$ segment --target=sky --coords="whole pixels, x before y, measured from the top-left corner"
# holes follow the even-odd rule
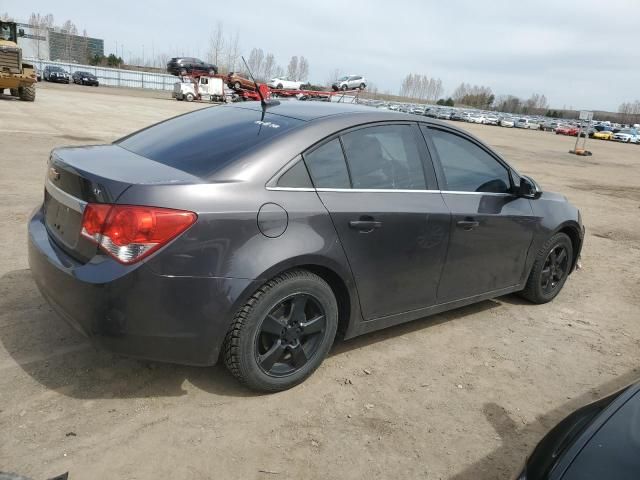
[[[246,57],[255,46],[273,54],[284,68],[292,54],[308,58],[311,83],[325,83],[336,69],[345,74],[362,74],[382,92],[398,93],[403,78],[410,72],[442,79],[447,95],[462,82],[489,86],[496,95],[511,94],[525,98],[535,92],[546,95],[551,107],[616,111],[622,102],[640,99],[640,0],[368,0],[327,0],[303,2],[299,0],[271,2],[247,0],[241,2],[192,0],[183,2],[161,0],[89,2],[81,0],[0,0],[0,14],[6,12],[19,21],[26,21],[31,12],[52,13],[58,26],[70,19],[90,36],[105,39],[105,53],[117,52],[125,58],[156,54],[196,56],[206,60],[211,32],[218,22],[222,22],[226,34],[238,34],[241,53]]]

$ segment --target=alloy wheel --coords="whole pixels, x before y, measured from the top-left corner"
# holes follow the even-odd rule
[[[257,363],[266,374],[276,377],[282,377],[290,375],[302,368],[316,354],[326,332],[326,316],[323,307],[315,297],[307,294],[297,293],[286,298],[273,307],[263,320],[256,336],[255,355]]]
[[[540,285],[544,294],[549,294],[561,284],[564,277],[568,271],[569,264],[569,260],[566,248],[562,245],[557,245],[551,249],[545,261],[540,277]]]

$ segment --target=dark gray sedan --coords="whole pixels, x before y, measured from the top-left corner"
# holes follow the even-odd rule
[[[579,259],[584,233],[579,211],[561,195],[542,191],[532,179],[519,174],[487,146],[464,131],[423,117],[342,104],[285,101],[263,108],[259,102],[203,109],[162,122],[107,145],[55,149],[50,156],[43,203],[29,220],[29,260],[34,278],[43,295],[63,318],[104,348],[130,356],[196,365],[213,365],[221,355],[233,374],[250,387],[267,391],[284,390],[304,380],[322,363],[337,335],[348,338],[516,291],[534,303],[550,302],[559,292]]]

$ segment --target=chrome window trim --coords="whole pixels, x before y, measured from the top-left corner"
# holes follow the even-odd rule
[[[432,193],[447,194],[470,195],[510,196],[515,196],[510,193],[484,192],[452,191],[444,190],[423,190],[401,189],[364,189],[330,188],[285,187],[266,187],[267,190],[272,191],[324,192],[365,193]]]
[[[55,185],[48,179],[45,184],[45,188],[49,194],[59,202],[67,207],[72,209],[82,214],[87,204],[88,203],[75,197],[64,191]]]
[[[361,189],[353,188],[355,189],[337,188],[317,188],[316,191],[321,192],[346,192],[369,193],[431,193],[440,193],[440,190],[429,190],[423,189],[419,190],[411,189]]]
[[[271,186],[267,186],[266,189],[270,191],[295,191],[310,192],[314,192],[317,190],[311,187],[283,187]]]
[[[441,193],[452,194],[473,195],[481,195],[502,196],[512,196],[514,195],[510,193],[488,192],[482,192],[460,191],[454,191],[442,190]]]

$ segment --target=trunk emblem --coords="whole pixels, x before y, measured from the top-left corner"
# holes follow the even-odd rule
[[[49,178],[52,180],[56,181],[60,179],[60,174],[54,167],[50,167],[48,173]]]

